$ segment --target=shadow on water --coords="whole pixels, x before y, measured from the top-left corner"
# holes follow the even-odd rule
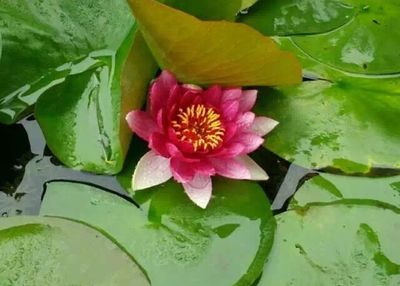
[[[52,181],[73,181],[93,185],[122,196],[131,201],[128,195],[118,182],[114,176],[96,175],[71,169],[63,166],[51,153],[46,146],[45,140],[38,124],[34,118],[30,117],[10,126],[0,125],[0,138],[3,138],[0,151],[1,158],[0,165],[0,215],[4,216],[25,215],[38,215],[46,183]],[[267,171],[270,177],[268,181],[261,184],[272,204],[272,208],[277,214],[286,209],[288,199],[294,194],[303,178],[307,178],[314,173],[309,170],[291,164],[261,147],[257,152],[253,153],[252,157]]]
[[[51,153],[46,147],[45,140],[38,124],[33,118],[27,118],[16,124],[10,126],[0,125],[0,138],[3,138],[1,145],[0,154],[1,158],[0,165],[0,213],[2,216],[27,215],[38,215],[42,196],[46,182],[57,180],[70,181],[76,181],[97,186],[112,192],[128,197],[124,189],[120,186],[115,177],[111,176],[96,175],[67,168],[62,165]]]

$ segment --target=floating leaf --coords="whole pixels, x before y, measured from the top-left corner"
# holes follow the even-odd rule
[[[372,168],[389,168],[396,169],[400,168],[400,130],[396,123],[400,115],[400,77],[384,78],[365,78],[347,75],[315,62],[305,56],[303,63],[307,69],[329,77],[325,80],[308,81],[297,87],[263,91],[265,96],[259,96],[259,101],[256,108],[257,113],[269,116],[280,122],[280,126],[270,134],[265,145],[268,149],[297,164],[309,168],[319,169],[328,167],[338,169],[348,173],[367,173]]]
[[[277,216],[278,225],[274,244],[260,282],[258,286],[275,285],[273,286],[294,285],[324,286],[339,285],[366,285],[383,286],[400,284],[400,249],[395,242],[400,235],[400,210],[387,209],[377,205],[359,204],[355,205],[337,204],[325,206],[311,206],[306,209],[292,210]]]
[[[110,1],[105,0],[97,1],[87,1],[73,0],[69,1],[53,0],[44,1],[38,0],[2,0],[0,11],[0,32],[2,39],[0,71],[0,123],[13,123],[24,115],[42,93],[59,83],[68,73],[65,67],[61,73],[57,68],[67,63],[78,60],[89,55],[93,51],[106,49],[112,51],[116,51],[129,33],[133,25],[133,18],[127,9],[127,5],[124,0]]]
[[[398,31],[397,26],[398,2],[390,1],[380,10],[381,5],[376,1],[367,1],[363,6],[348,0],[343,3],[353,4],[356,8],[352,21],[330,32],[312,35],[301,35],[276,39],[282,49],[296,53],[304,68],[304,74],[312,80],[308,81],[297,87],[265,91],[269,96],[259,97],[258,113],[272,117],[280,122],[279,127],[271,133],[265,146],[282,157],[304,167],[318,169],[322,168],[337,169],[347,173],[368,173],[373,168],[381,168],[400,169],[400,163],[400,130],[396,124],[400,115],[400,80],[397,57],[391,47],[398,46],[400,37],[390,37],[387,46],[383,46],[389,30]],[[360,57],[365,58],[368,53],[367,49],[373,51],[373,60],[366,62],[359,62]],[[325,56],[324,46],[330,51],[331,58]],[[303,26],[303,34],[310,32],[308,26]],[[342,59],[354,59],[354,63],[348,64]],[[358,42],[359,46],[353,45],[354,41]],[[383,25],[376,24],[374,20]],[[298,29],[297,34],[302,34]]]
[[[82,184],[62,182],[55,182],[48,184],[40,214],[70,218],[87,223],[108,233],[130,253],[144,267],[153,285],[189,285],[193,286],[216,285],[249,285],[259,276],[272,243],[275,225],[268,202],[260,187],[253,183],[243,182],[217,181],[214,187],[214,196],[207,210],[202,210],[191,203],[179,185],[171,182],[148,191],[153,196],[141,206],[143,211],[137,209],[134,205],[119,197]]]
[[[353,19],[355,12],[354,7],[348,4],[345,4],[343,0],[259,0],[258,3],[251,8],[248,13],[242,15],[239,19],[239,21],[249,25],[266,35],[276,35],[283,36],[299,34],[312,34],[329,32],[346,24]]]
[[[375,178],[355,177],[334,175],[322,173],[308,181],[297,191],[293,199],[292,199],[290,208],[295,208],[299,206],[304,206],[310,203],[325,203],[341,201],[353,202],[372,201],[378,201],[383,204],[391,205],[400,209],[400,176],[389,177],[385,178]]]
[[[292,54],[280,51],[271,39],[263,36],[245,25],[225,22],[204,22],[184,13],[159,3],[153,0],[129,0],[131,7],[146,41],[161,67],[169,70],[177,76],[180,81],[188,83],[207,84],[218,84],[231,86],[266,85],[277,85],[298,83],[301,78],[301,70],[297,60]]]
[[[357,7],[356,13],[349,23],[331,32],[307,37],[294,37],[293,39],[297,46],[311,57],[330,66],[347,72],[378,75],[400,73],[400,55],[394,47],[400,46],[400,25],[398,19],[400,16],[400,2],[396,0],[386,0],[383,5],[381,1],[373,0],[363,1],[361,6],[359,0],[346,0],[345,2],[350,3]]]
[[[102,234],[91,228],[79,223],[57,218],[15,217],[0,219],[0,285],[4,286],[65,285],[135,285],[139,286],[150,285],[142,271],[123,250]]]
[[[61,83],[44,93],[37,102],[35,115],[44,133],[48,145],[54,154],[64,163],[73,168],[86,170],[98,173],[116,173],[122,169],[124,158],[130,143],[131,133],[124,119],[129,110],[135,107],[139,108],[147,91],[147,86],[156,71],[157,67],[140,33],[136,32],[131,33],[132,39],[128,39],[117,54],[107,51],[94,52],[88,57],[74,65],[66,66],[69,71],[69,76]],[[132,51],[129,55],[127,64],[123,66],[132,44],[134,38]]]

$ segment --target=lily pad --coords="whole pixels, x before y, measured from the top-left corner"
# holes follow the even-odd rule
[[[343,77],[332,82],[325,80],[308,81],[297,87],[272,90],[264,90],[259,99],[256,109],[257,113],[266,115],[280,122],[279,127],[271,133],[265,145],[269,149],[286,159],[304,167],[316,169],[329,168],[339,169],[347,173],[367,173],[373,168],[387,168],[396,169],[400,168],[400,130],[397,124],[400,113],[400,90],[392,88],[400,85],[400,77],[380,79],[356,78]]]
[[[214,187],[214,196],[207,210],[201,209],[192,204],[178,184],[171,182],[153,189],[151,199],[141,206],[142,210],[138,209],[131,203],[117,196],[90,186],[75,183],[55,182],[48,184],[41,211],[42,215],[64,217],[85,222],[109,234],[129,252],[147,272],[152,285],[189,285],[193,286],[216,285],[249,285],[259,276],[273,240],[275,225],[268,202],[261,188],[253,183],[224,181],[216,181]]]
[[[348,285],[383,286],[400,284],[400,248],[396,242],[400,234],[400,209],[394,210],[381,207],[377,204],[357,204],[351,205],[337,204],[324,206],[311,206],[305,209],[293,210],[277,216],[278,225],[274,244],[260,281],[259,286],[302,285],[317,286]]]
[[[266,35],[275,36],[277,35],[282,36],[326,33],[334,30],[352,21],[355,14],[355,10],[354,6],[350,5],[345,0],[259,0],[248,12],[239,17],[239,21],[251,26]]]
[[[357,0],[346,0],[345,2],[352,4],[357,7],[356,12],[350,22],[346,25],[327,33],[303,37],[294,37],[293,39],[297,46],[310,56],[318,61],[333,67],[347,72],[378,75],[400,73],[400,54],[396,49],[400,44],[400,25],[398,20],[400,16],[400,3],[396,0],[386,0],[384,3],[378,0],[367,0],[361,2]]]
[[[176,75],[179,80],[186,83],[207,84],[218,84],[232,86],[267,85],[277,85],[298,83],[301,79],[301,70],[298,61],[292,54],[280,51],[272,39],[263,36],[252,29],[242,24],[223,22],[204,22],[182,12],[159,3],[153,0],[133,0],[129,2],[145,39],[161,68],[169,70]]]
[[[39,99],[36,106],[35,115],[44,133],[48,146],[57,157],[65,164],[73,168],[86,170],[98,173],[118,173],[122,168],[125,155],[130,142],[131,132],[124,120],[125,116],[131,108],[140,108],[146,93],[148,83],[155,73],[157,66],[150,53],[139,31],[133,31],[117,54],[106,50],[94,52],[82,61],[72,65],[66,65],[65,68],[69,70],[69,74],[61,83],[44,93]],[[133,41],[132,52],[128,54]],[[124,65],[126,56],[129,61]]]
[[[141,286],[150,285],[142,271],[129,256],[110,240],[102,234],[91,228],[82,224],[58,218],[15,217],[0,219],[0,257],[1,261],[0,270],[0,284],[4,286],[67,285],[134,285]]]
[[[86,57],[93,51],[107,49],[115,52],[128,35],[133,25],[133,19],[124,0],[109,1],[105,0],[97,1],[87,1],[73,0],[69,1],[51,0],[47,1],[35,0],[30,1],[20,0],[5,0],[1,2],[0,17],[0,32],[2,40],[0,74],[0,123],[13,123],[24,115],[42,93],[58,83],[66,76],[67,72],[58,72],[57,68],[67,63]]]

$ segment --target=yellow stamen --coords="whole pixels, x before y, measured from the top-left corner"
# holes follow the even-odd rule
[[[225,130],[220,119],[220,115],[211,107],[207,107],[202,104],[194,104],[184,109],[180,108],[173,121],[171,123],[172,128],[174,129],[176,135],[180,141],[192,144],[194,151],[209,151],[215,149],[220,146],[223,141],[223,138],[225,134]]]

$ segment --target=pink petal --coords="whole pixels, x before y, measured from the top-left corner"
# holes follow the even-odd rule
[[[254,106],[256,102],[258,90],[246,90],[242,92],[242,95],[239,100],[240,106],[240,110],[243,112],[250,111]]]
[[[171,144],[164,135],[157,132],[155,133],[153,133],[149,138],[149,148],[156,152],[157,154],[167,158],[171,157],[170,154],[168,147],[169,144]]]
[[[194,176],[195,176],[195,172],[193,168],[191,168],[190,163],[185,162],[179,158],[175,157],[171,159],[170,165],[172,172],[173,176],[175,180],[181,183],[187,183],[193,180]]]
[[[230,121],[236,118],[238,114],[239,110],[239,102],[237,101],[230,101],[226,102],[221,105],[221,109],[220,112],[222,113],[222,117],[226,120]]]
[[[221,100],[222,90],[220,86],[213,85],[215,86],[212,86],[203,92],[203,97],[206,101],[206,102],[215,107],[218,107],[220,104]]]
[[[279,123],[279,122],[267,117],[256,117],[250,129],[251,129],[251,131],[258,135],[263,137],[264,136],[274,129]]]
[[[237,121],[237,123],[238,127],[242,129],[242,130],[245,129],[249,128],[253,123],[255,119],[255,114],[252,112],[248,111],[240,115]]]
[[[148,151],[139,161],[135,169],[132,179],[132,191],[140,190],[152,187],[163,183],[169,180],[172,176],[170,168],[170,160],[158,155],[152,151]]]
[[[238,127],[236,123],[232,122],[233,123],[229,123],[224,126],[225,127],[224,142],[225,144],[229,142],[236,134],[237,133]]]
[[[217,174],[228,178],[237,179],[250,179],[251,175],[245,164],[235,159],[230,159],[224,158],[226,159],[212,159],[212,163],[215,169]]]
[[[170,93],[173,88],[177,83],[176,79],[171,73],[167,71],[163,71],[159,77],[154,81],[150,89],[150,108],[152,115],[156,115],[161,108],[166,105],[167,102],[170,95]]]
[[[242,144],[238,143],[232,143],[222,147],[216,152],[209,155],[209,157],[230,158],[235,157],[243,153],[245,149],[245,148]]]
[[[207,206],[211,198],[212,192],[212,182],[210,176],[208,176],[200,174],[196,174],[192,181],[183,184],[184,189],[189,198],[197,205],[202,208],[205,209]]]
[[[250,180],[257,180],[261,181],[264,180],[268,180],[269,178],[268,174],[255,162],[252,158],[246,155],[242,156],[237,157],[237,160],[246,166],[250,173]]]
[[[251,133],[241,133],[243,134],[238,134],[235,139],[235,142],[242,144],[245,148],[245,149],[242,154],[245,154],[250,153],[254,151],[260,147],[263,143],[264,139],[258,135]]]
[[[215,170],[212,164],[205,160],[199,161],[195,161],[191,159],[187,159],[180,157],[175,157],[171,159],[171,167],[173,175],[176,180],[181,183],[186,183],[192,180],[195,174],[200,174],[210,176],[215,174]]]
[[[158,131],[158,127],[157,125],[148,113],[139,110],[135,110],[127,114],[126,119],[127,122],[132,131],[136,133],[138,136],[144,140],[149,141],[149,138],[151,134]]]
[[[238,101],[242,94],[242,90],[237,88],[233,88],[235,89],[225,89],[222,94],[222,103],[224,103],[230,101]]]

